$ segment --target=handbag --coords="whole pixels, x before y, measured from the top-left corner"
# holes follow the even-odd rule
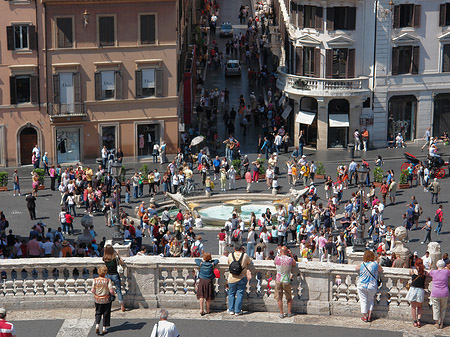
[[[380,288],[382,286],[382,282],[381,278],[377,278],[379,279],[376,279],[377,283],[377,288]],[[363,263],[363,264],[365,268],[374,279],[375,279],[375,277],[367,267],[365,263]]]
[[[119,274],[123,274],[124,273],[124,269],[122,265],[121,266],[119,257],[116,257],[117,269],[117,270]]]
[[[408,291],[409,290],[413,282],[415,282],[419,277],[419,275],[417,275],[417,277],[413,280],[408,282],[405,287]]]
[[[110,295],[110,298],[111,302],[115,301],[116,297],[115,295]]]

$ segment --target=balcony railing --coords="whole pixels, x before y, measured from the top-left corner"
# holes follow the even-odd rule
[[[51,118],[66,117],[82,117],[86,116],[86,106],[85,102],[76,102],[78,103],[64,104],[56,104],[50,103],[48,106],[48,113]]]
[[[364,77],[344,79],[332,79],[318,78],[294,75],[286,73],[284,67],[279,67],[278,72],[277,87],[285,92],[293,94],[306,95],[329,96],[351,96],[360,95],[369,92],[368,83],[368,78]]]

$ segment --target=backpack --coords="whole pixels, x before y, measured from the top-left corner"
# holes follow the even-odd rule
[[[192,249],[191,253],[192,257],[200,257],[200,255],[199,246],[193,246]]]
[[[418,211],[419,215],[421,215],[423,214],[423,210],[421,206],[419,204],[419,213]]]
[[[243,268],[241,264],[243,259],[244,253],[241,253],[239,260],[235,260],[234,252],[230,255],[232,255],[233,261],[230,263],[229,268],[229,272],[233,275],[237,276],[241,274],[243,270]]]
[[[254,241],[257,242],[258,240],[258,236],[256,232],[254,234]]]
[[[439,222],[440,220],[440,212],[436,212],[434,219],[435,222]]]
[[[238,229],[234,230],[232,238],[232,241],[236,242],[239,241],[240,231],[241,230]]]

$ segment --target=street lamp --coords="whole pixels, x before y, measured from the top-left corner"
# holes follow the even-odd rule
[[[120,206],[119,198],[120,200],[120,176],[122,164],[115,161],[111,163],[111,172],[116,182],[116,190],[115,188],[116,196],[116,207],[115,212],[116,214],[114,222],[114,232],[112,237],[112,241],[113,245],[116,243],[123,244],[123,239],[122,235],[120,231],[119,204]]]
[[[366,245],[364,235],[365,226],[364,223],[364,218],[363,205],[364,183],[366,182],[367,176],[369,172],[369,169],[363,166],[356,169],[357,173],[359,185],[359,195],[360,201],[359,218],[359,222],[357,230],[357,236],[355,241],[353,245],[353,252],[364,252],[366,249]]]

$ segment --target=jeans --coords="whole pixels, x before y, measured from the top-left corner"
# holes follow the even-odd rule
[[[242,303],[245,292],[247,282],[247,278],[245,277],[239,281],[235,283],[229,283],[228,304],[228,310],[231,312],[238,313],[242,311]]]
[[[437,234],[438,235],[439,235],[442,229],[442,222],[438,222],[437,226],[435,230],[435,231]]]
[[[133,197],[134,199],[138,198],[138,186],[133,186]]]
[[[129,192],[126,192],[125,195],[125,203],[128,203],[126,204],[130,203],[130,198],[131,200],[130,196],[131,197]]]
[[[434,199],[436,204],[438,203],[438,193],[431,193],[431,202],[433,205]]]
[[[431,230],[427,230],[426,232],[426,236],[423,242],[424,243],[428,242],[426,241],[430,242],[432,241],[431,238]]]
[[[61,222],[62,230],[64,233],[67,233],[67,229],[68,229],[66,222]]]
[[[144,185],[143,183],[138,185],[139,193],[139,197],[143,197],[143,189]]]
[[[69,204],[68,207],[69,214],[71,214],[73,210],[73,215],[75,218],[77,215],[76,216],[75,204]]]
[[[122,303],[123,301],[123,296],[121,290],[121,284],[120,275],[118,274],[107,274],[106,277],[107,278],[111,280],[114,284],[115,285],[115,289],[119,303]]]
[[[248,242],[247,245],[247,254],[252,258],[254,255],[254,249],[255,243],[253,242]]]
[[[345,247],[342,246],[341,249],[342,247],[342,251],[338,251],[339,258],[338,261],[340,264],[343,264],[345,260]]]
[[[303,155],[303,149],[304,145],[303,143],[299,143],[299,157],[302,157]]]

